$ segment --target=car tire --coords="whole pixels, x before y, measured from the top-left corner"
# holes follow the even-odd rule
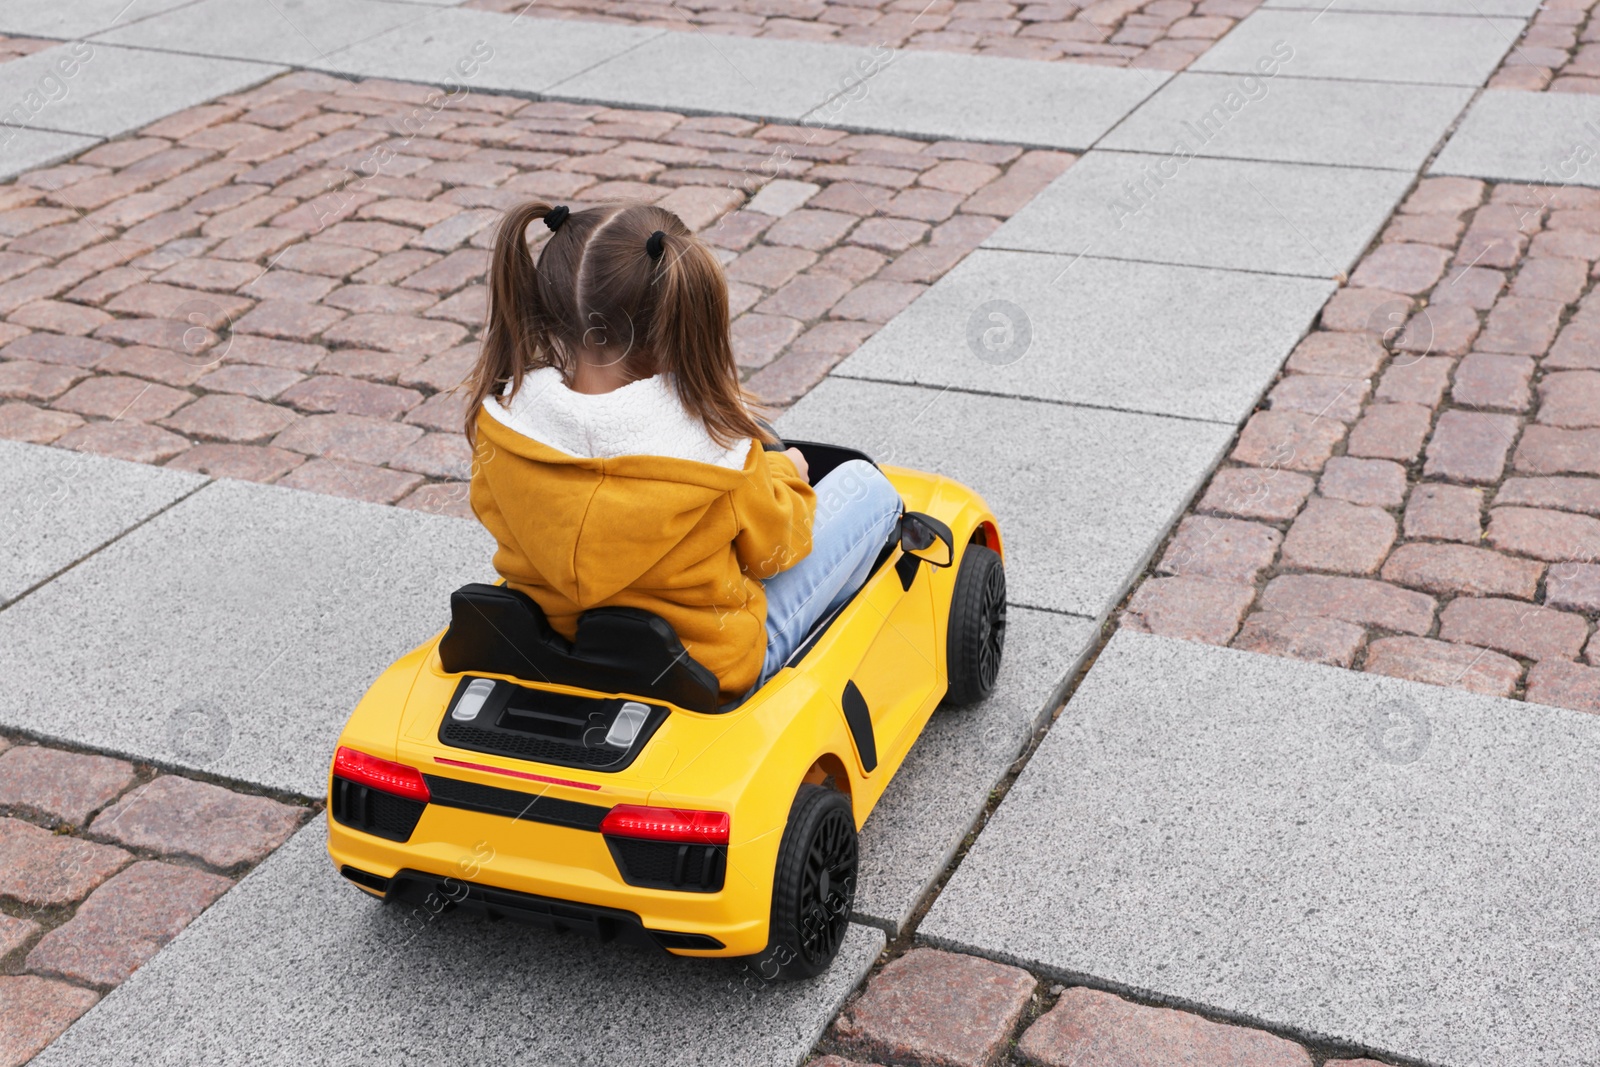
[[[974,703],[988,697],[993,690],[1003,654],[1006,623],[1006,587],[1003,563],[997,553],[983,545],[970,544],[962,555],[953,592],[947,637],[947,703],[959,706]]]
[[[849,799],[842,793],[816,785],[804,784],[795,797],[779,849],[773,885],[768,947],[751,962],[765,979],[795,980],[812,977],[826,971],[836,957],[848,928],[855,893],[859,853],[853,812]]]

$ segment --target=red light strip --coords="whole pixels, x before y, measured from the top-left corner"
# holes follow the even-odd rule
[[[488,772],[521,779],[596,791],[601,789],[600,785],[567,780],[535,774],[435,756],[435,762],[452,766]]]

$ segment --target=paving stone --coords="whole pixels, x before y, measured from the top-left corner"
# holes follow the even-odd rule
[[[1299,510],[1316,483],[1304,475],[1281,469],[1263,469],[1250,467],[1220,469],[1214,476],[1199,506],[1200,510],[1218,511],[1244,518],[1278,521],[1292,518]]]
[[[1295,520],[1283,542],[1282,564],[1287,567],[1366,575],[1375,574],[1394,541],[1396,530],[1393,518],[1380,508],[1360,506],[1343,501],[1313,497]]]
[[[943,708],[931,719],[861,831],[862,868],[857,881],[855,920],[884,928],[892,937],[904,930],[921,901],[946,868],[985,805],[993,788],[1021,753],[1042,721],[1054,710],[1056,688],[1071,675],[1099,637],[1099,629],[1088,619],[1012,606],[1008,610],[1006,650],[993,696],[967,708]]]
[[[1358,459],[1349,457],[1333,457],[1326,464],[1317,488],[1322,496],[1354,504],[1387,508],[1398,507],[1404,498],[1406,486],[1405,470],[1398,465],[1387,461]]]
[[[1470,407],[1515,411],[1525,411],[1532,400],[1528,386],[1535,368],[1533,360],[1523,356],[1494,355],[1475,352],[1464,357],[1456,369],[1451,391],[1453,400],[1458,404]]]
[[[197,859],[214,867],[226,869],[241,864],[258,862],[292,834],[304,817],[305,811],[267,798],[236,793],[219,786],[174,775],[163,775],[126,796],[96,818],[89,831],[96,836],[128,847]]]
[[[1504,470],[1506,456],[1519,430],[1518,420],[1513,416],[1451,410],[1441,414],[1428,445],[1424,473],[1456,481],[1490,483],[1498,481]]]
[[[1296,374],[1283,377],[1267,396],[1273,410],[1286,409],[1303,411],[1315,416],[1352,423],[1359,415],[1361,408],[1370,391],[1370,382],[1366,380],[1306,374]]]
[[[110,47],[97,41],[86,58],[65,44],[5,64],[0,71],[0,92],[18,97],[44,78],[60,78],[57,65],[66,61],[77,68],[68,83],[74,90],[51,100],[31,121],[39,127],[66,133],[114,137],[191,105],[252,85],[284,70],[280,68],[198,54],[175,68],[166,53],[136,49]]]
[[[1222,645],[1232,638],[1255,597],[1254,586],[1199,578],[1174,577],[1147,579],[1129,600],[1119,627],[1138,632]]]
[[[1361,626],[1326,618],[1288,614],[1276,611],[1258,611],[1249,615],[1231,645],[1243,650],[1350,668],[1365,640],[1365,631]]]
[[[837,375],[953,387],[1232,422],[1246,414],[1331,289],[1328,283],[1099,259],[979,250],[934,285],[909,311],[895,318],[836,369]]]
[[[1517,507],[1496,507],[1490,513],[1490,525],[1485,538],[1497,548],[1556,563],[1600,558],[1600,521],[1588,517],[1540,509]]]
[[[1497,653],[1466,645],[1417,637],[1389,637],[1374,640],[1369,647],[1364,669],[1368,673],[1377,674],[1492,696],[1509,696],[1520,678],[1521,668],[1517,662]]]
[[[101,986],[119,984],[156,953],[233,884],[227,878],[186,867],[152,861],[138,861],[96,889],[66,923],[48,932],[28,954],[27,967],[36,972]]]
[[[1427,245],[1413,244],[1382,244],[1365,257],[1350,279],[1351,285],[1415,295],[1431,288],[1443,275],[1450,256],[1446,250]]]
[[[1455,361],[1446,358],[1434,357],[1405,361],[1397,360],[1386,369],[1374,395],[1377,399],[1398,403],[1409,403],[1432,407],[1437,406],[1450,383],[1449,377]]]
[[[277,8],[264,9],[245,0],[206,0],[203,7],[180,8],[112,30],[98,38],[113,44],[154,48],[171,48],[175,41],[182,41],[185,51],[207,55],[306,66],[355,42],[415,19],[415,11],[403,5],[388,5],[368,0],[333,0],[327,3],[313,3],[309,0],[282,0]],[[441,68],[440,77],[450,72]]]
[[[55,834],[17,819],[0,817],[0,889],[0,897],[31,907],[51,907],[70,904],[81,899],[132,858],[120,849]]]
[[[1093,153],[1079,161],[985,242],[986,247],[1100,256],[1323,278],[1348,270],[1379,229],[1410,177],[1401,172],[1274,163],[1193,158],[1178,165],[1172,157],[1129,153]],[[1161,175],[1161,186],[1143,192],[1151,182],[1147,171]]]
[[[5,158],[0,161],[0,180],[8,180],[18,175],[74,157],[97,143],[95,137],[22,127],[13,129],[7,134]]]
[[[1258,74],[1257,63],[1265,57],[1282,56],[1282,41],[1292,49],[1291,57],[1281,61],[1281,76],[1288,78],[1329,78],[1365,81],[1392,81],[1477,87],[1488,77],[1522,29],[1521,20],[1488,17],[1465,19],[1408,14],[1370,13],[1341,9],[1288,11],[1261,10],[1243,21],[1223,40],[1190,65],[1190,70]]]
[[[905,1060],[948,1067],[988,1067],[1001,1052],[1032,997],[1037,980],[1025,970],[984,959],[925,948],[917,948],[894,960],[870,980],[864,993],[847,1007],[833,1028],[834,1039],[846,1050],[868,1059]]]
[[[1087,149],[1158,88],[1167,75],[1147,70],[1139,72],[1068,63],[1047,64],[992,55],[977,57],[944,51],[905,51],[864,82],[866,92],[855,91],[853,81],[836,83],[834,88],[847,90],[806,114],[805,123],[875,129],[911,135],[1067,149]]]
[[[1552,659],[1538,662],[1528,672],[1526,698],[1529,702],[1555,706],[1583,712],[1600,713],[1600,669]]]
[[[1592,614],[1600,613],[1600,566],[1590,563],[1574,563],[1568,562],[1552,566],[1547,577],[1545,603],[1552,608],[1564,608]],[[1595,658],[1591,649],[1590,660]]]
[[[83,825],[90,815],[114,799],[135,780],[132,766],[125,761],[24,744],[7,750],[0,757],[0,806],[21,809],[37,816],[71,825]]]
[[[422,482],[421,476],[399,471],[328,459],[314,459],[296,468],[279,481],[288,487],[378,504],[395,503]]]
[[[1067,989],[1050,1011],[1028,1027],[1018,1044],[1018,1051],[1030,1061],[1048,1067],[1121,1067],[1132,1063],[1182,1062],[1193,1067],[1231,1067],[1243,1063],[1255,1067],[1310,1067],[1311,1059],[1304,1047],[1262,1031],[1214,1022],[1186,1012],[1137,1004],[1100,990],[1076,987]]]
[[[492,545],[477,524],[229,480],[205,487],[0,614],[0,644],[14,652],[16,665],[0,676],[0,726],[318,797],[325,790],[326,752],[355,702],[377,671],[440,627],[448,613],[448,590],[488,574]],[[372,560],[385,560],[385,581],[371,581]],[[136,661],[152,665],[150,671],[130,674],[120,665]],[[90,617],[73,607],[87,598],[98,606]]]
[[[1432,14],[1441,15],[1456,15],[1461,10],[1450,0],[1342,0],[1340,10],[1352,12]],[[1492,16],[1532,16],[1540,5],[1533,0],[1484,0],[1478,6],[1475,13]],[[1263,8],[1295,8],[1315,11],[1314,0],[1265,0]],[[1330,1061],[1330,1065],[1342,1064],[1346,1061]]]
[[[0,1029],[0,1063],[20,1065],[27,1063],[100,999],[97,993],[61,982],[30,975],[0,975],[0,1017],[7,1019],[7,1025]]]
[[[1369,378],[1375,376],[1389,356],[1378,338],[1362,333],[1348,333],[1319,331],[1308,335],[1297,344],[1286,365],[1287,369],[1296,373],[1333,375],[1350,378]],[[1390,301],[1386,297],[1384,303],[1367,317],[1369,322],[1375,315],[1380,325],[1388,320],[1380,312]],[[1361,290],[1340,289],[1331,300],[1336,300]],[[1389,327],[1385,326],[1377,332],[1383,332]],[[1373,329],[1371,325],[1361,329]],[[1328,317],[1324,308],[1323,317]]]
[[[1540,405],[1537,418],[1540,423],[1566,428],[1600,427],[1600,373],[1586,371],[1549,373],[1539,384]]]
[[[1252,584],[1263,569],[1270,567],[1283,536],[1271,527],[1255,523],[1193,515],[1184,519],[1157,568],[1157,572],[1190,577],[1200,577],[1243,584]]]
[[[1582,94],[1536,93],[1489,88],[1481,92],[1429,169],[1430,174],[1467,176],[1499,180],[1526,181],[1590,187],[1600,185],[1600,168],[1582,165],[1575,148],[1589,144],[1592,139],[1584,124],[1589,118],[1590,101]]]
[[[303,457],[275,447],[228,444],[202,444],[192,448],[169,461],[166,468],[192,471],[216,478],[229,478],[260,482],[274,481],[304,461]]]
[[[1120,988],[1159,991],[1166,1003],[1317,1033],[1392,1058],[1471,1063],[1476,1056],[1549,1067],[1600,1050],[1587,1003],[1551,1003],[1537,974],[1510,961],[1563,966],[1597,951],[1583,930],[1595,908],[1566,896],[1592,876],[1583,830],[1596,807],[1584,768],[1600,745],[1600,728],[1591,717],[1554,711],[1531,716],[1526,706],[1453,690],[1147,636],[1120,633],[1113,638],[922,922],[922,935],[949,949],[984,952],[1060,974],[1085,975]],[[1442,973],[1436,964],[1443,945],[1475,946]],[[1493,1013],[1492,1004],[1538,1004],[1538,1018]],[[1351,975],[1339,998],[1326,997],[1330,972]],[[1546,842],[1530,854],[1527,834]]]
[[[23,402],[0,404],[0,439],[45,444],[56,440],[73,428],[81,425],[83,420],[77,416],[65,413],[43,410]]]
[[[1112,607],[1174,519],[1177,502],[1190,496],[1225,444],[1230,427],[1189,421],[829,377],[777,421],[784,436],[857,446],[878,461],[937,471],[975,488],[995,510],[1008,536],[1008,587],[1013,602],[1099,619]],[[1034,461],[1022,468],[994,464],[991,449],[971,450],[950,438],[946,426],[983,425],[992,428],[992,448],[1026,448]],[[1135,487],[1108,476],[1113,470],[1134,468],[1151,472]]]
[[[1600,433],[1593,430],[1566,430],[1539,425],[1525,427],[1515,455],[1514,464],[1516,469],[1542,475],[1566,473],[1595,474],[1600,472],[1600,453],[1595,452],[1600,440]]]
[[[1266,610],[1328,618],[1406,633],[1425,634],[1432,628],[1435,603],[1431,597],[1382,582],[1366,579],[1316,575],[1282,575],[1271,580],[1263,591],[1260,606]]]
[[[1339,421],[1290,410],[1286,411],[1262,411],[1250,416],[1230,457],[1236,461],[1260,467],[1310,471],[1320,470],[1344,435],[1345,427]]]
[[[242,1064],[259,1059],[259,1048],[297,1063],[332,1062],[354,1048],[406,1048],[411,1056],[472,1066],[515,1062],[543,1067],[570,1063],[578,1046],[597,1063],[644,1061],[668,1067],[773,1067],[800,1062],[885,944],[881,932],[852,925],[837,961],[824,977],[806,983],[768,983],[719,963],[654,957],[614,944],[599,946],[532,928],[487,923],[455,912],[426,922],[375,902],[337,877],[325,856],[325,824],[318,818],[191,924],[186,932],[120,986],[115,999],[36,1060],[36,1067],[123,1061],[136,1053],[152,1064]],[[470,1035],[445,1023],[444,990],[468,997],[485,1013]],[[514,1032],[489,1020],[537,1015],[550,1021],[531,1032]],[[369,991],[374,980],[394,986],[389,1012],[372,1012]],[[308,1014],[290,1007],[305,990],[316,990],[322,1010]],[[260,931],[293,922],[293,939],[263,939]],[[430,960],[430,974],[419,980],[414,970],[419,957]],[[736,1015],[727,1014],[730,989],[743,1005]],[[605,1004],[626,1002],[636,1010],[615,1014]],[[177,1000],[190,1006],[178,1016],[164,1008]]]
[[[1600,482],[1591,479],[1555,476],[1529,478],[1515,477],[1506,479],[1496,494],[1496,504],[1518,504],[1533,507],[1547,507],[1581,512],[1588,514],[1600,514]]]
[[[1406,544],[1395,550],[1383,570],[1384,579],[1438,594],[1494,595],[1513,596],[1531,600],[1535,595],[1544,567],[1530,561],[1511,558],[1483,549],[1462,545]]]
[[[283,408],[243,396],[212,394],[199,398],[163,421],[166,426],[188,435],[234,442],[245,442],[262,440],[281,431],[296,419],[294,413]]]
[[[7,915],[0,915],[0,958],[3,958],[22,946],[42,929],[39,924],[31,920]]]
[[[1472,96],[1468,88],[1408,86],[1405,109],[1393,108],[1393,90],[1374,83],[1287,78],[1245,80],[1236,75],[1191,72],[1177,74],[1095,147],[1108,149],[1164,153],[1180,148],[1201,156],[1300,163],[1418,170],[1443,134]],[[1287,75],[1296,66],[1292,58],[1280,68]]]
[[[1440,615],[1442,639],[1497,649],[1527,659],[1575,659],[1588,637],[1588,625],[1582,616],[1503,599],[1487,598],[1459,598],[1447,605]]]

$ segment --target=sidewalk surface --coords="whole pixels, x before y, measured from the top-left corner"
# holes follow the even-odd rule
[[[469,0],[8,0],[0,16],[0,729],[0,1065],[344,1063],[1320,1067],[1600,1064],[1594,772],[1600,748],[1600,294],[1600,25],[1586,0],[1041,0]],[[793,438],[832,440],[971,484],[1005,527],[1011,631],[999,687],[981,706],[939,711],[865,828],[855,919],[836,966],[812,982],[775,986],[735,964],[656,959],[541,933],[373,906],[327,865],[321,800],[332,739],[373,676],[444,623],[449,590],[490,575],[490,542],[470,515],[459,384],[478,351],[493,226],[505,208],[534,196],[574,204],[643,198],[675,211],[716,250],[728,273],[740,372]]]

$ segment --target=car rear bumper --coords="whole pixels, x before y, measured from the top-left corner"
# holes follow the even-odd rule
[[[766,946],[770,897],[736,872],[731,848],[728,880],[719,892],[680,891],[629,885],[623,879],[602,834],[594,832],[429,805],[407,842],[390,840],[329,820],[329,855],[343,876],[372,894],[419,910],[418,917],[425,920],[458,907],[544,926],[577,931],[605,940],[630,941],[676,954],[715,956],[754,955]]]

